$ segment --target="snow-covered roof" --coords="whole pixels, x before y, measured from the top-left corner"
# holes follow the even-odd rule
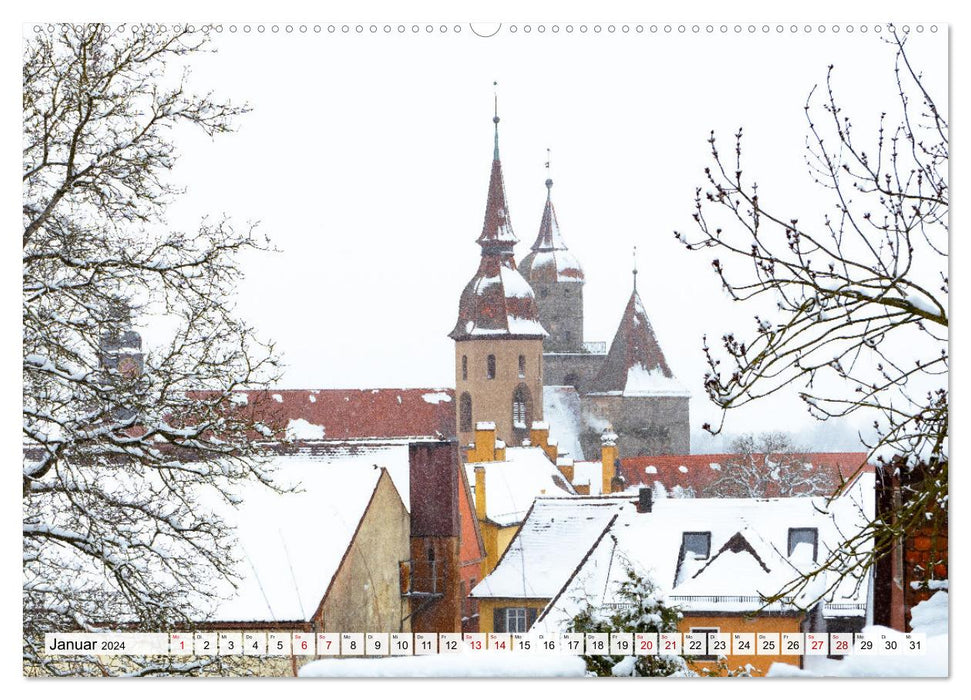
[[[580,399],[574,386],[543,386],[543,414],[550,427],[550,438],[556,440],[560,450],[568,454],[575,460],[582,460],[584,457],[579,437],[582,429],[582,417]]]
[[[304,454],[310,454],[319,463],[337,465],[346,468],[370,469],[375,466],[386,468],[406,508],[410,511],[410,483],[409,444],[414,440],[409,438],[383,440],[361,440],[323,441],[300,451]]]
[[[590,393],[629,396],[667,396],[686,397],[691,394],[676,379],[669,367],[636,289],[632,293],[601,369],[590,388]]]
[[[551,197],[552,180],[547,180],[548,194],[541,221],[539,232],[530,252],[520,263],[520,269],[524,277],[531,282],[583,282],[584,275],[579,263],[575,257],[568,249],[561,235]]]
[[[243,502],[237,509],[221,503],[216,510],[234,528],[237,539],[236,552],[240,580],[236,591],[224,583],[220,590],[226,599],[216,604],[209,619],[215,622],[267,622],[308,620],[315,612],[333,579],[385,470],[352,461],[329,461],[306,455],[282,456],[273,459],[274,481],[282,486],[298,486],[299,492],[278,493],[260,484],[250,483],[238,490]]]
[[[475,468],[480,466],[485,469],[486,491],[486,518],[501,526],[514,525],[522,521],[536,497],[544,495],[574,495],[575,491],[540,447],[506,447],[506,460],[476,463],[470,462],[465,465],[469,485],[475,485]]]
[[[542,562],[547,551],[558,551],[562,567],[577,569],[569,583],[561,588],[540,619],[546,628],[554,629],[577,612],[580,600],[589,600],[596,605],[613,604],[616,591],[624,576],[627,563],[652,578],[666,595],[685,610],[735,612],[755,611],[762,606],[759,596],[776,594],[783,585],[814,566],[804,547],[788,553],[790,528],[816,528],[819,563],[844,542],[847,534],[856,532],[872,515],[873,476],[865,473],[852,487],[828,504],[826,498],[752,499],[667,499],[654,502],[651,513],[636,513],[636,498],[612,496],[603,500],[619,504],[616,519],[594,549],[578,552],[569,532],[561,536],[557,527],[540,528],[529,521],[534,513],[543,514],[547,499],[540,499],[519,532],[531,534],[526,546],[517,550],[519,557],[505,557],[485,581],[510,578],[534,552]],[[869,582],[848,577],[824,597],[824,615],[864,614]],[[682,553],[683,533],[710,533],[709,556],[701,559]],[[562,518],[566,518],[572,502],[578,518],[586,510],[585,498],[561,499]],[[806,591],[814,597],[827,587],[823,576]]]
[[[578,497],[574,498],[537,498],[528,517],[507,549],[497,567],[474,588],[471,595],[478,598],[553,598],[574,573],[582,553],[591,549],[620,512],[624,499]]]
[[[601,461],[579,461],[574,463],[574,476],[573,481],[574,485],[589,485],[589,495],[594,496],[601,495],[603,483],[602,474],[603,466]]]

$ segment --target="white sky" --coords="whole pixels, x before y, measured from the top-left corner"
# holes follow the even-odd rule
[[[238,225],[253,220],[282,252],[248,257],[238,302],[241,313],[279,346],[288,365],[283,385],[292,388],[453,385],[453,343],[445,336],[454,323],[460,291],[476,269],[492,149],[492,81],[499,81],[500,145],[510,211],[521,260],[536,236],[545,195],[545,148],[552,148],[553,194],[561,231],[585,270],[585,339],[610,341],[630,292],[631,247],[638,245],[639,290],[673,371],[692,391],[692,427],[715,417],[703,393],[702,335],[717,338],[728,329],[750,334],[754,311],[732,303],[721,292],[705,253],[689,253],[673,239],[674,229],[692,233],[693,196],[709,161],[707,135],[714,128],[726,152],[739,125],[746,131],[746,171],[760,182],[762,206],[815,222],[831,201],[811,183],[803,163],[806,123],[802,107],[810,90],[835,63],[837,88],[860,133],[870,130],[881,110],[895,107],[891,47],[870,32],[776,33],[716,32],[651,33],[649,23],[642,33],[575,32],[511,34],[505,28],[489,40],[472,35],[466,24],[461,33],[410,34],[356,34],[298,33],[223,32],[217,40],[218,54],[193,60],[193,85],[249,104],[254,110],[240,120],[238,133],[210,140],[180,133],[181,159],[174,175],[189,191],[172,213],[172,225],[190,227],[201,215],[228,213]],[[798,399],[788,397],[754,408],[727,428],[733,432],[814,426]],[[946,91],[947,34],[926,31],[911,42],[911,57],[929,73],[931,87]]]

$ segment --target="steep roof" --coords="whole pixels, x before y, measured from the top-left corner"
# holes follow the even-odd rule
[[[638,456],[621,458],[622,473],[629,488],[644,485],[654,486],[658,484],[668,491],[674,488],[691,489],[697,495],[702,495],[710,485],[722,476],[722,466],[740,455],[728,453],[708,454]],[[867,456],[866,452],[820,453],[799,453],[798,459],[815,470],[823,472],[829,476],[834,486],[851,477],[864,465],[862,471],[872,473],[874,466],[866,464]],[[769,481],[767,496],[779,496]],[[765,455],[755,455],[756,459],[761,460]]]
[[[216,604],[209,619],[216,622],[280,622],[309,620],[323,599],[383,477],[393,487],[385,469],[338,462],[330,464],[309,456],[279,456],[274,459],[274,480],[282,486],[299,488],[298,492],[278,493],[258,483],[248,483],[236,492],[243,500],[238,509],[221,502],[216,511],[233,527],[237,539],[236,554],[239,560],[237,571],[241,579],[237,589],[221,584],[220,593],[225,598]]]
[[[281,439],[285,436],[298,441],[355,439],[453,436],[455,432],[454,390],[450,388],[414,388],[408,389],[377,388],[373,389],[279,390],[233,392],[229,401],[239,409],[250,408],[267,428],[263,437]]]
[[[561,235],[551,197],[552,180],[548,179],[546,183],[548,193],[537,238],[531,248],[531,252],[520,262],[520,270],[524,277],[532,283],[539,282],[584,282],[584,275],[578,261],[568,249]]]
[[[589,393],[603,393],[627,396],[689,396],[688,392],[675,378],[669,367],[635,287],[629,300],[607,355],[599,373],[591,386]]]
[[[513,249],[518,240],[513,231],[505,194],[498,148],[498,130],[495,148],[483,227],[477,242],[481,247],[481,256],[478,270],[461,294],[457,322],[448,337],[459,340],[481,337],[496,339],[505,337],[514,338],[544,338],[547,334],[540,323],[533,290],[516,268]]]
[[[486,515],[489,520],[501,526],[514,525],[521,522],[537,497],[543,495],[574,495],[575,491],[540,447],[506,447],[506,460],[500,461],[475,463],[471,462],[465,465],[469,485],[475,485],[475,467],[485,468],[486,486]]]
[[[536,500],[525,521],[494,570],[473,589],[470,596],[478,598],[538,598],[551,599],[571,578],[581,555],[594,545],[617,516],[622,501],[608,498],[544,498]]]

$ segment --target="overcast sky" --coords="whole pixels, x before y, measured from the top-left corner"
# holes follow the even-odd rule
[[[721,33],[662,31],[589,31],[509,33],[508,26],[488,40],[462,31],[392,34],[348,33],[294,33],[223,32],[216,40],[217,54],[193,59],[192,85],[252,106],[236,133],[210,141],[194,134],[178,133],[182,157],[173,175],[189,191],[172,212],[171,224],[191,228],[201,215],[229,214],[236,223],[255,221],[281,252],[245,258],[246,278],[239,291],[239,311],[283,351],[286,388],[449,386],[454,384],[453,343],[446,335],[454,323],[460,291],[476,270],[492,150],[493,81],[499,82],[500,146],[510,212],[520,261],[536,237],[545,198],[546,148],[552,148],[553,198],[563,236],[585,269],[585,339],[610,341],[631,290],[631,247],[638,246],[639,290],[672,370],[692,392],[692,428],[716,417],[702,390],[702,336],[719,337],[727,330],[750,332],[754,310],[730,302],[720,290],[705,253],[687,251],[674,240],[673,230],[692,232],[693,197],[709,159],[708,134],[713,128],[727,149],[734,130],[745,127],[745,172],[759,181],[762,206],[789,213],[803,222],[819,221],[831,202],[810,180],[804,165],[806,96],[834,63],[836,88],[859,132],[872,131],[880,112],[894,107],[893,49],[870,32],[777,33],[773,23],[769,33]],[[732,418],[729,431],[810,430],[815,424],[795,396],[784,396]],[[947,30],[932,34],[927,26],[912,37],[910,57],[925,70],[940,104],[946,104]]]

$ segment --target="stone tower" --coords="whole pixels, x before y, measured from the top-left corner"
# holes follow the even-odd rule
[[[504,188],[498,141],[499,117],[495,116],[494,153],[483,228],[477,242],[482,247],[479,268],[461,294],[457,322],[449,335],[455,342],[457,434],[461,444],[472,442],[476,422],[495,423],[497,436],[513,446],[528,438],[532,421],[543,420],[543,341],[547,334],[540,321],[533,290],[517,269],[513,248],[518,241],[511,226]]]
[[[608,424],[621,436],[621,456],[690,453],[689,403],[690,394],[671,371],[637,291],[635,268],[633,290],[605,359],[589,390],[582,398],[584,429],[580,442],[585,453],[596,449],[603,427]]]
[[[583,298],[584,274],[577,260],[568,249],[561,235],[551,197],[553,180],[546,179],[547,197],[538,234],[529,254],[520,262],[520,271],[536,293],[540,321],[549,334],[544,343],[544,351],[548,353],[577,353],[583,350]]]

